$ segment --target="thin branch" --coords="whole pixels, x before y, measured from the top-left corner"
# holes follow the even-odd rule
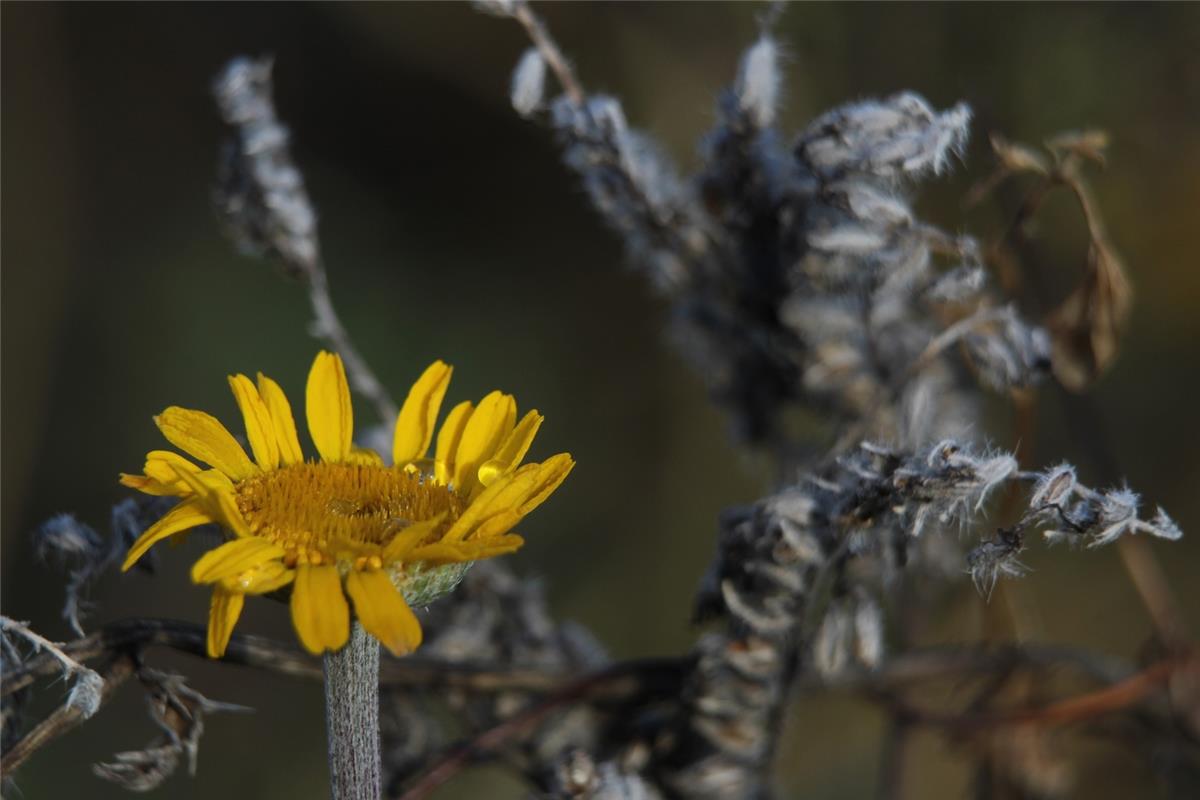
[[[891,717],[884,735],[881,751],[876,788],[876,797],[880,800],[902,800],[904,784],[904,770],[909,739],[910,723],[901,711]]]
[[[1085,159],[1104,164],[1103,152],[1108,138],[1099,132],[1058,136],[1046,143],[1054,163],[1028,147],[1007,142],[997,135],[993,136],[993,147],[1000,161],[992,176],[972,189],[966,201],[968,206],[978,203],[1006,178],[1024,172],[1037,174],[1041,177],[1025,196],[1016,214],[1005,231],[988,249],[988,255],[997,266],[1010,268],[1012,280],[1019,280],[1019,274],[1005,251],[1025,242],[1027,229],[1054,187],[1065,186],[1073,193],[1086,225],[1091,244],[1088,281],[1099,280],[1102,269],[1109,284],[1105,300],[1114,303],[1114,318],[1119,322],[1128,312],[1128,283],[1120,260],[1109,238],[1098,204],[1082,170]],[[1124,537],[1118,543],[1118,550],[1124,567],[1149,614],[1159,638],[1168,646],[1184,648],[1189,640],[1187,623],[1153,552],[1145,542]],[[1079,439],[1088,443],[1096,459],[1106,472],[1116,473],[1116,466],[1102,435],[1089,431]],[[1075,401],[1091,420],[1098,417],[1093,401],[1081,397]],[[1069,412],[1067,417],[1075,427],[1080,425],[1079,414]]]
[[[5,752],[0,760],[0,777],[7,778],[38,750],[73,729],[90,716],[79,705],[68,702],[53,712]],[[108,663],[99,673],[103,683],[99,695],[99,707],[103,704],[127,678],[135,672],[135,660],[128,656],[119,656]]]
[[[914,376],[933,361],[941,353],[968,334],[981,327],[1005,320],[1014,312],[1009,307],[991,308],[986,307],[947,327],[931,340],[923,351],[909,366],[906,373],[909,378]]]
[[[1128,668],[1114,659],[1067,647],[1028,645],[1017,647],[938,647],[904,653],[877,670],[847,671],[833,680],[804,680],[797,688],[809,692],[841,691],[863,694],[915,723],[958,730],[1024,722],[1063,724],[1132,705],[1169,677],[1170,670],[1180,666],[1182,658],[1166,661],[1130,678]],[[475,692],[525,691],[544,695],[529,708],[445,753],[403,796],[407,800],[420,798],[470,764],[493,755],[505,745],[523,738],[550,714],[576,703],[626,710],[674,693],[691,662],[689,658],[630,660],[568,682],[565,674],[529,669],[499,668],[414,657],[383,662],[380,684],[386,689],[458,689]],[[910,686],[953,676],[1008,673],[1017,668],[1039,671],[1059,669],[1065,665],[1109,686],[1100,690],[1045,707],[988,714],[935,712],[898,705],[895,694]],[[92,635],[39,654],[4,678],[4,694],[23,688],[40,675],[55,674],[65,661],[75,664],[105,656],[103,699],[133,671],[143,649],[160,645],[204,658],[205,638],[203,626],[167,620],[135,619],[110,624]],[[261,637],[238,634],[232,638],[224,661],[311,680],[321,678],[320,661],[287,645]],[[53,713],[5,755],[4,773],[14,769],[37,749],[75,727],[83,716],[65,707]]]
[[[394,424],[397,406],[355,346],[333,305],[316,227],[317,216],[304,185],[303,175],[289,153],[290,134],[278,117],[273,100],[272,60],[238,57],[230,61],[214,81],[214,95],[223,118],[235,136],[223,152],[217,195],[218,206],[229,232],[244,251],[279,258],[291,275],[307,279],[310,301],[315,319],[311,332],[342,356],[351,386],[374,404],[384,426]]]
[[[545,692],[561,687],[567,675],[542,670],[447,661],[414,655],[401,660],[385,659],[381,665],[380,684],[385,689],[419,688],[456,689],[478,692],[518,691]],[[63,645],[60,652],[69,659],[87,661],[120,652],[137,652],[152,646],[161,646],[207,659],[204,625],[164,619],[135,618],[111,623],[85,638]],[[234,634],[222,661],[294,677],[319,680],[323,677],[320,660],[284,643],[254,635]],[[6,695],[26,687],[38,677],[58,672],[57,657],[40,653],[6,675],[0,693]]]
[[[596,696],[612,693],[634,695],[644,693],[647,689],[643,673],[648,662],[624,662],[574,681],[517,714],[479,733],[466,742],[451,748],[437,760],[400,796],[398,800],[420,800],[472,763],[491,756],[506,744],[518,740],[527,734],[552,713],[568,706]],[[677,690],[682,672],[677,672],[673,680],[664,681],[658,689]]]
[[[563,90],[575,106],[581,106],[585,99],[585,93],[571,66],[554,40],[543,22],[532,10],[527,2],[519,0],[513,4],[509,15],[522,25],[530,39],[556,77]]]
[[[1190,644],[1187,621],[1171,589],[1170,584],[1158,560],[1147,542],[1131,537],[1123,537],[1118,542],[1118,550],[1122,563],[1147,611],[1159,637],[1166,646],[1174,648],[1184,648]]]
[[[27,623],[19,622],[8,617],[0,615],[0,629],[16,634],[29,641],[40,651],[59,663],[66,672],[73,673],[83,673],[92,671],[67,655],[59,646],[30,629]],[[6,686],[5,695],[9,691]]]
[[[382,424],[389,426],[394,424],[398,411],[397,405],[358,350],[337,314],[330,294],[328,281],[323,264],[319,257],[306,271],[310,302],[315,317],[313,331],[315,335],[325,340],[330,347],[341,355],[351,386],[373,404]]]
[[[1125,709],[1138,703],[1161,685],[1167,682],[1176,671],[1186,666],[1196,656],[1188,655],[1163,660],[1123,680],[1101,689],[1039,707],[1010,709],[988,713],[927,710],[905,704],[885,695],[874,695],[874,700],[892,708],[912,723],[943,728],[950,731],[965,732],[1004,726],[1028,724],[1055,726],[1081,722],[1102,715]]]

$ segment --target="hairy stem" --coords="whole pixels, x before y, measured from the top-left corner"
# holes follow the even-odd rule
[[[339,651],[326,654],[324,661],[326,713],[331,793],[333,800],[378,800],[381,796],[381,777],[379,711],[379,644],[355,621],[348,644]]]

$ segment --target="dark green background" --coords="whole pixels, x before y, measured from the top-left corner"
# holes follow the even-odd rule
[[[208,202],[221,131],[207,89],[224,60],[238,53],[276,55],[277,99],[316,204],[336,303],[362,350],[397,396],[433,357],[455,364],[454,401],[501,387],[547,415],[533,457],[569,448],[580,464],[564,488],[522,528],[531,544],[510,563],[543,579],[556,614],[584,621],[620,656],[679,653],[691,644],[690,595],[710,555],[718,511],[763,493],[764,463],[732,445],[725,421],[664,340],[664,308],[622,263],[621,247],[591,213],[543,128],[517,119],[506,103],[510,70],[527,44],[514,23],[477,14],[464,5],[66,5],[3,4],[3,174],[3,612],[62,639],[60,577],[33,560],[27,534],[49,514],[67,510],[102,528],[110,506],[127,494],[114,480],[162,443],[149,417],[170,403],[200,408],[237,422],[223,376],[262,369],[278,379],[298,403],[305,371],[319,345],[308,337],[305,293],[267,265],[236,255],[220,234]],[[917,207],[930,222],[987,237],[1006,217],[995,205],[964,216],[958,199],[989,167],[987,131],[1033,142],[1062,129],[1096,125],[1112,133],[1111,167],[1093,181],[1114,239],[1129,265],[1137,295],[1124,353],[1095,391],[1107,442],[1123,471],[1109,475],[1089,460],[1090,444],[1068,428],[1056,389],[1043,391],[1035,446],[1039,464],[1076,458],[1088,483],[1127,480],[1151,502],[1166,505],[1191,538],[1155,546],[1187,610],[1195,611],[1200,511],[1197,418],[1200,201],[1200,9],[1195,5],[886,5],[793,6],[778,29],[788,55],[785,130],[845,100],[911,88],[941,107],[966,99],[978,114],[965,168],[925,190]],[[620,95],[632,123],[656,135],[681,165],[692,168],[718,92],[731,79],[761,7],[729,4],[571,4],[542,7],[587,87]],[[210,719],[196,778],[174,777],[156,797],[324,797],[325,767],[320,688],[155,652],[154,663],[183,671],[209,696],[256,706],[253,717]],[[1012,594],[1034,624],[1028,635],[1131,656],[1147,636],[1148,621],[1112,549],[1075,553],[1034,548],[1027,557],[1035,571]],[[784,749],[785,787],[810,797],[860,797],[872,790],[880,720],[869,708],[848,699],[799,706]],[[126,796],[89,775],[89,763],[144,744],[154,734],[132,687],[83,729],[39,753],[18,776],[25,798]],[[185,579],[193,553],[171,552],[157,578],[109,576],[95,591],[101,621],[139,613],[204,620],[208,596]],[[956,750],[934,735],[921,735],[908,776],[910,797],[958,796],[968,777]],[[1082,265],[1083,231],[1068,201],[1058,200],[1038,233],[1051,283],[1066,287]],[[1078,775],[1080,795],[1126,797],[1154,786],[1132,757],[1111,748],[1087,753]],[[934,640],[977,638],[985,604],[964,582],[930,627]],[[489,772],[456,784],[444,796],[521,795],[508,778]],[[251,602],[242,630],[290,636],[282,607]],[[1011,445],[1005,411],[988,423],[993,442]]]

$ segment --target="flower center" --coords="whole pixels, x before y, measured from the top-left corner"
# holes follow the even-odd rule
[[[287,552],[283,560],[290,566],[298,562],[316,565],[350,559],[369,562],[377,568],[380,549],[408,525],[446,513],[446,526],[458,518],[464,507],[462,500],[447,488],[400,469],[363,464],[303,463],[268,472],[237,483],[236,502],[252,533],[282,546]]]

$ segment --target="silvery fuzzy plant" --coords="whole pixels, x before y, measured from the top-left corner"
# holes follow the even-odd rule
[[[1013,396],[1054,374],[1075,389],[1110,362],[1128,309],[1128,286],[1081,173],[1083,163],[1103,160],[1104,137],[1094,132],[1057,137],[1043,154],[993,138],[1000,165],[980,194],[1012,173],[1028,172],[1075,190],[1091,235],[1086,281],[1050,319],[1050,330],[1029,321],[991,285],[989,267],[1009,256],[1003,240],[985,252],[971,237],[951,235],[916,218],[909,197],[919,181],[946,173],[964,153],[972,113],[964,103],[939,111],[914,91],[859,101],[823,113],[791,137],[774,127],[784,87],[781,51],[771,31],[779,4],[763,15],[761,36],[743,55],[734,83],[720,98],[715,126],[701,140],[703,164],[695,175],[680,177],[651,138],[629,126],[618,99],[588,93],[540,20],[523,1],[479,3],[484,10],[520,22],[533,40],[511,78],[511,102],[518,114],[547,124],[596,212],[625,243],[629,262],[670,302],[672,337],[730,415],[741,442],[772,454],[780,488],[751,507],[730,510],[721,522],[717,553],[697,597],[697,617],[724,623],[697,643],[681,702],[653,756],[636,768],[669,797],[742,798],[768,794],[770,765],[790,689],[808,673],[832,680],[852,669],[878,670],[888,656],[882,603],[902,569],[968,575],[989,597],[1000,579],[1026,574],[1019,557],[1030,534],[1094,548],[1137,533],[1174,541],[1183,534],[1163,509],[1142,518],[1139,495],[1126,487],[1095,491],[1082,485],[1068,463],[1042,471],[1023,471],[1014,455],[980,442],[979,389]],[[1024,513],[960,555],[955,533],[979,528],[990,499],[1024,490]],[[797,409],[824,420],[824,434],[798,438],[787,423]],[[998,768],[1014,781],[1038,789],[1035,771],[1014,759]],[[1028,199],[1021,215],[1033,215],[1041,194]],[[1165,622],[1159,632],[1169,639],[1179,632]],[[614,796],[640,796],[614,787]]]
[[[540,19],[525,2],[489,0],[482,9],[520,22],[533,41],[512,75],[511,100],[516,112],[546,125],[600,216],[627,245],[630,261],[670,303],[672,336],[730,416],[739,441],[772,457],[777,483],[763,499],[722,515],[715,554],[696,598],[696,618],[711,625],[686,655],[613,662],[586,629],[553,621],[538,585],[489,562],[470,570],[456,593],[430,607],[422,650],[380,666],[383,783],[386,797],[419,798],[473,763],[498,760],[524,777],[539,796],[569,798],[749,798],[769,796],[782,719],[795,695],[845,689],[879,705],[889,717],[879,796],[899,797],[904,734],[918,726],[944,731],[975,758],[977,796],[1061,797],[1069,790],[1051,733],[1064,722],[1121,738],[1177,790],[1200,781],[1200,710],[1175,684],[1195,663],[1167,591],[1135,544],[1147,537],[1178,539],[1182,531],[1161,508],[1146,516],[1133,489],[1089,489],[1069,463],[1035,470],[980,440],[980,391],[1024,399],[1026,388],[1050,377],[1078,388],[1110,362],[1128,307],[1128,288],[1081,171],[1102,156],[1103,139],[1094,133],[1058,137],[1042,153],[995,137],[998,171],[976,193],[1017,172],[1041,181],[1006,237],[987,248],[918,220],[909,199],[919,181],[946,173],[964,153],[971,117],[965,104],[938,111],[914,92],[849,104],[822,115],[791,137],[773,127],[785,84],[771,8],[720,102],[698,175],[678,177],[650,138],[631,129],[616,98],[588,94]],[[94,768],[98,776],[139,792],[157,787],[185,761],[193,772],[207,714],[232,710],[145,663],[152,645],[203,655],[204,629],[172,620],[126,619],[84,636],[85,590],[165,508],[154,502],[127,500],[114,509],[109,543],[71,515],[54,518],[36,534],[39,553],[71,564],[64,616],[81,638],[61,645],[2,618],[4,778],[44,745],[98,713],[124,680],[135,676],[145,689],[157,739]],[[969,577],[984,596],[1026,571],[1020,556],[1032,537],[1089,548],[1117,543],[1157,623],[1157,659],[1142,669],[1061,645],[906,647],[902,604],[925,601],[905,589],[905,576],[919,575],[923,587]],[[397,408],[355,348],[333,306],[316,230],[316,215],[271,99],[271,62],[237,58],[217,78],[217,103],[232,135],[221,161],[217,206],[240,248],[275,260],[310,289],[315,334],[344,355],[350,382],[387,420]],[[1045,193],[1058,185],[1074,190],[1090,231],[1089,271],[1078,290],[1040,327],[991,286],[992,270],[1011,268],[1013,246]],[[286,644],[235,633],[223,660],[273,673],[320,679],[321,665]],[[24,722],[35,681],[60,675],[73,686],[64,705],[30,728]],[[1091,688],[1068,699],[1032,704],[1026,688],[1067,672]],[[967,708],[944,710],[917,702],[919,688],[951,684],[975,691]],[[822,420],[822,431],[799,437],[789,419],[798,412]],[[990,510],[1003,503],[1007,525],[984,527]]]

